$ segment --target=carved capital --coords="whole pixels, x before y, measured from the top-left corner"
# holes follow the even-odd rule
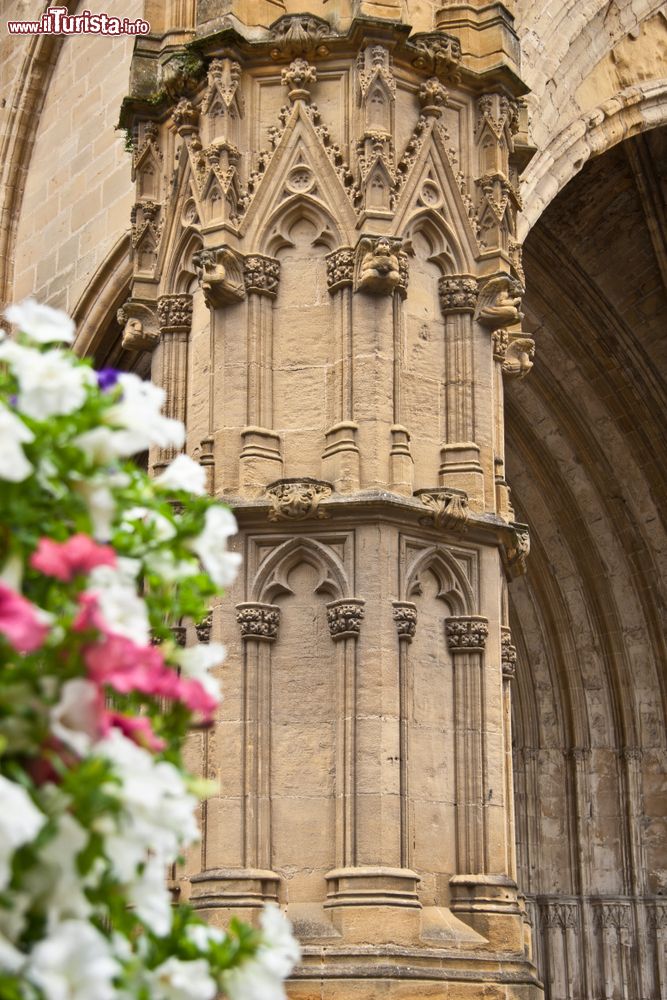
[[[554,901],[550,901],[542,905],[541,914],[541,922],[543,927],[554,927],[562,929],[575,928],[579,926],[579,913],[577,905],[574,903]]]
[[[331,637],[336,641],[349,637],[358,638],[364,616],[364,601],[360,599],[348,598],[327,603],[327,616]]]
[[[444,314],[463,312],[474,312],[477,303],[478,289],[477,281],[473,276],[463,275],[459,276],[443,276],[439,281],[439,296],[441,309]]]
[[[123,349],[131,351],[153,351],[158,344],[160,337],[156,315],[154,309],[145,304],[130,298],[117,312],[117,322],[123,327],[122,342]]]
[[[435,75],[420,85],[418,96],[422,112],[426,117],[440,117],[442,110],[446,107],[448,98],[448,92]]]
[[[304,58],[298,57],[291,62],[288,68],[282,71],[281,78],[283,85],[288,86],[288,97],[291,103],[299,100],[310,101],[310,85],[317,81],[317,69]]]
[[[246,291],[250,293],[262,294],[273,297],[277,294],[280,275],[280,262],[272,257],[258,254],[252,254],[245,257],[243,275]]]
[[[243,299],[245,293],[243,259],[239,253],[224,245],[218,248],[198,250],[193,256],[193,263],[207,304],[211,309]]]
[[[195,627],[197,638],[200,643],[207,644],[210,642],[212,629],[213,617],[212,612],[208,612],[205,616]]]
[[[416,634],[417,618],[417,606],[410,602],[393,602],[392,610],[392,614],[396,627],[399,640],[410,643]]]
[[[469,616],[453,617],[445,619],[445,627],[448,646],[452,653],[463,653],[480,652],[484,650],[488,632],[488,621],[484,616]]]
[[[643,756],[643,752],[641,748],[635,747],[625,747],[618,751],[620,756],[625,762],[641,763]]]
[[[511,630],[505,626],[501,626],[501,655],[502,673],[504,677],[510,680],[515,676],[517,656],[516,649],[512,642]]]
[[[186,644],[186,627],[182,625],[171,626],[171,631],[173,639],[176,645],[182,648],[184,648]]]
[[[326,255],[327,279],[328,292],[333,293],[342,287],[351,286],[353,282],[355,254],[351,247],[341,247]]]
[[[241,636],[243,640],[253,639],[267,641],[274,641],[277,637],[280,620],[280,608],[274,605],[248,602],[236,605],[236,618],[241,630]]]
[[[667,903],[654,903],[656,904],[648,909],[648,918],[650,926],[657,931],[667,930]]]
[[[172,120],[180,136],[187,137],[197,132],[199,120],[199,110],[187,98],[181,98],[176,105],[172,112]]]
[[[598,927],[602,929],[609,929],[613,928],[618,931],[630,928],[630,909],[628,903],[614,902],[600,902],[594,905],[595,921]]]
[[[189,332],[191,328],[192,316],[192,296],[188,294],[162,295],[158,300],[157,308],[160,330],[161,334],[173,332]]]
[[[444,490],[423,490],[417,491],[417,495],[428,510],[428,514],[420,520],[424,525],[443,530],[450,530],[460,534],[466,533],[469,515],[467,494],[463,491],[451,488]]]
[[[304,520],[311,517],[323,519],[328,516],[325,512],[319,509],[320,502],[330,496],[332,492],[332,484],[309,478],[301,479],[286,479],[275,482],[267,488],[267,494],[272,505],[267,518],[272,521],[289,520]]]
[[[355,291],[379,295],[385,295],[397,290],[403,295],[407,294],[408,274],[407,254],[402,248],[402,240],[394,237],[377,237],[365,236],[360,239],[356,249],[354,275]]]
[[[573,747],[565,750],[564,752],[566,757],[581,765],[589,761],[591,756],[591,749],[587,747]]]

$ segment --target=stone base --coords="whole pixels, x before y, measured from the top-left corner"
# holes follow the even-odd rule
[[[282,460],[280,436],[271,430],[256,426],[249,426],[240,431],[243,443],[239,461],[240,471],[240,489],[244,497],[258,497],[264,493],[268,484],[282,476]]]
[[[483,512],[485,508],[484,475],[480,462],[480,449],[474,442],[464,442],[444,445],[441,449],[441,461],[438,477],[438,486],[443,487],[452,487],[459,490],[463,490],[468,496],[468,503],[471,510],[477,512]]]
[[[357,441],[358,425],[351,421],[343,421],[331,427],[326,433],[326,446],[322,456],[322,474],[325,479],[333,483],[337,493],[349,493],[359,489],[360,477],[360,453]]]
[[[277,903],[280,875],[268,870],[242,869],[221,869],[206,870],[190,877],[191,889],[189,904],[196,910],[215,910],[223,920],[228,921],[232,915],[251,910],[256,910],[271,902]]]
[[[330,913],[333,924],[345,939],[352,943],[364,943],[380,940],[384,942],[417,943],[419,939],[421,906],[417,894],[418,875],[410,870],[384,867],[357,867],[333,870],[327,874],[328,892],[325,907]]]
[[[506,875],[492,875],[472,874],[454,876],[450,879],[451,909],[453,914],[463,920],[487,940],[490,947],[506,952],[524,950],[524,913],[519,901],[516,883]]]

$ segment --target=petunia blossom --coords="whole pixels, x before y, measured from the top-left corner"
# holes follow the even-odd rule
[[[166,745],[165,741],[158,737],[153,730],[149,719],[145,716],[131,716],[116,712],[109,712],[106,716],[106,725],[118,728],[125,736],[144,748],[153,752],[159,752],[164,749]]]
[[[116,554],[111,547],[96,543],[90,536],[80,533],[72,536],[64,542],[58,542],[45,537],[40,539],[37,548],[30,558],[31,568],[65,582],[69,582],[77,574],[89,572],[99,566],[116,566]]]
[[[34,441],[34,435],[24,422],[8,408],[0,404],[0,478],[9,482],[21,482],[27,478],[33,470],[33,465],[27,458],[23,450],[23,445]]]
[[[0,632],[15,650],[22,653],[30,653],[40,648],[43,644],[49,629],[45,614],[22,596],[0,581]]]
[[[11,305],[5,310],[5,318],[36,343],[46,344],[55,342],[72,343],[75,336],[75,325],[71,318],[61,311],[37,302],[33,298],[29,298],[20,303]]]

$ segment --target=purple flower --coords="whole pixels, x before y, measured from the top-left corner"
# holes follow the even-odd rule
[[[97,379],[99,388],[103,391],[107,391],[117,383],[120,372],[113,368],[104,368],[97,372]]]

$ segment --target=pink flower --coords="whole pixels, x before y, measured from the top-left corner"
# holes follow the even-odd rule
[[[89,572],[97,566],[116,566],[116,554],[111,547],[98,544],[86,534],[75,534],[62,544],[45,537],[39,541],[37,548],[30,558],[30,564],[34,569],[68,583],[77,574]]]
[[[166,745],[165,741],[158,737],[153,730],[149,719],[144,716],[129,716],[113,712],[106,715],[108,725],[118,727],[124,735],[146,749],[154,752],[158,752],[164,749]]]
[[[100,610],[97,596],[93,593],[87,591],[78,595],[79,610],[73,622],[72,627],[75,632],[83,632],[88,630],[95,629],[101,632],[106,632],[106,624]]]
[[[0,632],[17,651],[23,653],[30,653],[41,647],[47,635],[49,628],[40,617],[43,613],[20,594],[0,582]]]

